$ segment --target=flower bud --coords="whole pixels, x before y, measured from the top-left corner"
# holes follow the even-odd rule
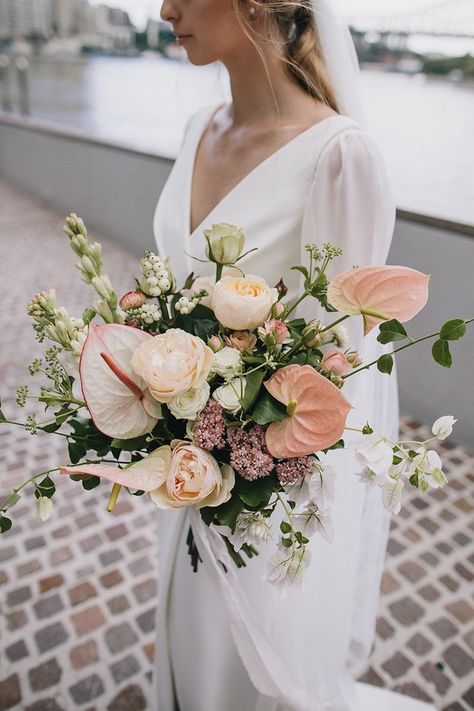
[[[285,284],[282,278],[275,286],[279,295],[281,298],[285,297],[288,291],[288,289]]]
[[[275,318],[280,318],[283,314],[285,310],[286,309],[285,304],[280,301],[278,301],[273,304],[272,309],[272,316]]]
[[[131,309],[135,309],[141,307],[145,303],[145,299],[144,295],[137,291],[131,291],[124,294],[120,300],[119,305],[125,312]]]
[[[206,255],[209,260],[221,264],[234,264],[243,252],[245,242],[245,238],[241,229],[233,225],[225,223],[213,224],[211,229],[204,230],[204,234],[207,242],[206,251]]]
[[[217,352],[222,349],[223,345],[222,341],[219,336],[215,335],[214,335],[209,338],[208,337],[207,345],[214,351],[212,352]]]
[[[350,351],[344,354],[348,362],[351,364],[353,368],[360,366],[362,364],[362,360],[359,355],[360,354],[356,351]]]
[[[310,348],[316,347],[322,344],[323,338],[319,333],[321,326],[320,322],[316,320],[312,320],[302,331],[302,335],[305,340],[306,346]]]

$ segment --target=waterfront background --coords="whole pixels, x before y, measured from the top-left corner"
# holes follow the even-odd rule
[[[139,57],[81,57],[64,61],[31,59],[31,112],[33,116],[69,125],[98,136],[119,141],[131,146],[172,158],[176,157],[186,120],[203,103],[230,99],[227,72],[222,65],[195,67],[187,62],[166,59],[157,54],[148,53]],[[384,155],[392,182],[398,207],[474,225],[474,182],[472,164],[474,152],[474,84],[453,82],[420,74],[412,75],[366,68],[362,73],[362,84],[371,130]]]

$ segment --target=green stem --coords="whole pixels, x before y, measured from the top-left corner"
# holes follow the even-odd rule
[[[52,469],[41,472],[31,477],[20,485],[19,487],[13,489],[11,494],[1,503],[0,508],[2,512],[6,511],[5,507],[6,505],[13,495],[18,493],[30,483],[35,482],[36,479],[49,474],[53,472],[60,470],[58,467]]]
[[[216,283],[221,279],[224,265],[220,263],[216,263],[216,276],[215,281]]]
[[[327,331],[331,329],[335,326],[347,319],[350,318],[350,315],[346,315],[336,320],[336,321],[322,329],[318,332],[318,335]]]
[[[392,351],[391,356],[411,346],[424,341],[431,339],[440,335],[440,331],[438,331],[423,337],[419,339],[413,340],[406,344]],[[374,365],[378,362],[378,358],[373,361],[354,370],[347,374],[342,376],[344,380],[357,373],[369,368]],[[470,321],[466,321],[466,324],[473,320],[472,318]]]
[[[170,321],[170,317],[167,300],[165,297],[161,296],[158,299],[159,304],[166,321],[168,322]]]
[[[290,308],[287,312],[285,316],[285,320],[287,320],[289,315],[293,312],[296,307],[303,301],[303,299],[307,297],[311,292],[307,290],[306,289],[303,293],[295,302]]]

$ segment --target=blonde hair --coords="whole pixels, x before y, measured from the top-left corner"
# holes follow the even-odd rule
[[[305,91],[340,113],[335,94],[323,58],[317,28],[312,16],[311,0],[243,0],[254,8],[262,23],[262,32],[258,33],[242,11],[241,6],[242,0],[232,0],[237,19],[244,33],[255,47],[263,62],[275,101],[275,95],[263,52],[258,41],[254,41],[255,34],[262,43],[270,43],[279,57],[287,66],[289,73]]]

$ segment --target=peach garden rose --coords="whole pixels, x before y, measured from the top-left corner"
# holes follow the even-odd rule
[[[180,508],[194,505],[198,508],[209,506],[214,507],[222,504],[229,500],[235,481],[234,470],[225,463],[221,468],[215,458],[208,451],[184,441],[179,441],[173,451],[169,468],[165,481],[160,487],[150,492],[150,497],[159,508]]]
[[[134,352],[131,363],[133,369],[143,380],[147,385],[152,396],[161,403],[166,403],[176,396],[191,389],[198,389],[206,380],[214,359],[214,353],[201,339],[186,332],[181,329],[172,328],[164,333],[153,337],[141,344]]]
[[[217,282],[214,288],[211,306],[217,318],[224,327],[237,330],[251,330],[263,324],[269,317],[273,304],[277,301],[278,293],[276,289],[269,287],[265,280],[257,276],[248,275],[244,277],[237,277],[225,276]]]

